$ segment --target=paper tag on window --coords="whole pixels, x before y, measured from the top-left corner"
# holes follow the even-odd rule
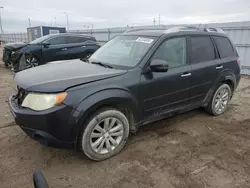
[[[140,42],[149,44],[153,42],[153,39],[140,37],[136,40],[136,42]]]

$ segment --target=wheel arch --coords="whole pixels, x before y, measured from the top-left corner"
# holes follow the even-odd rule
[[[79,134],[84,127],[83,126],[89,119],[93,113],[103,108],[110,107],[119,110],[125,114],[128,119],[131,126],[130,129],[132,132],[137,130],[136,124],[140,119],[140,115],[139,104],[138,102],[129,91],[124,90],[120,89],[108,89],[106,90],[100,91],[93,94],[84,99],[77,107],[70,119],[69,123],[71,124],[75,124],[76,125],[71,127],[73,127],[72,133],[73,135],[77,135],[76,139],[77,139]]]
[[[229,85],[232,91],[232,96],[235,90],[237,85],[236,78],[233,72],[229,70],[225,70],[225,71],[221,73],[214,83],[213,85],[208,92],[203,102],[202,106],[207,106],[209,102],[213,96],[214,93],[216,89],[220,84],[225,83]]]

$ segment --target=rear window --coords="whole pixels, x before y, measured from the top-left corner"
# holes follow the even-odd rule
[[[235,56],[236,54],[233,47],[228,38],[224,37],[213,37],[219,51],[221,59],[222,58],[231,56]]]
[[[215,53],[214,47],[212,41],[210,37],[199,36],[195,37],[197,36],[190,38],[191,50],[191,62],[194,63],[204,62],[213,60],[216,58]]]

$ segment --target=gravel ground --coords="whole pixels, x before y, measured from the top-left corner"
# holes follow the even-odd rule
[[[152,187],[177,188],[214,187],[237,188],[250,187],[250,79],[246,77],[242,78],[240,85],[230,105],[228,110],[224,115],[217,117],[210,116],[201,109],[196,110],[162,121],[142,127],[136,135],[131,135],[127,145],[121,153],[114,157],[108,160],[100,162],[94,162],[89,160],[81,154],[71,150],[67,150],[44,147],[27,137],[18,126],[14,123],[6,102],[9,95],[14,92],[15,87],[12,80],[13,74],[10,70],[4,68],[4,64],[0,61],[0,182],[1,188],[12,188],[33,187],[32,182],[32,173],[38,169],[42,169],[51,187],[99,187],[135,188],[140,187],[145,188]]]

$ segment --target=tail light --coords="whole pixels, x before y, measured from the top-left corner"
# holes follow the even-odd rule
[[[241,62],[239,57],[237,60],[237,62],[241,70]]]
[[[240,57],[237,61],[238,65],[241,66]]]

